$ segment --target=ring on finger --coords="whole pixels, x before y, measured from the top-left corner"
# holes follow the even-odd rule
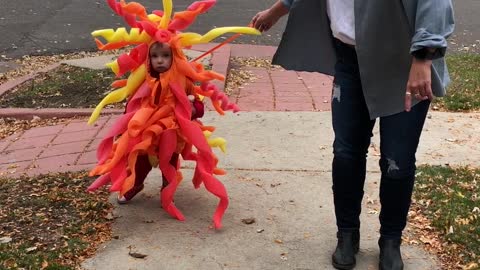
[[[405,94],[408,96],[411,96],[411,92],[407,91]]]

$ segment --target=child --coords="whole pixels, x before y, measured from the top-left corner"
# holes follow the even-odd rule
[[[197,118],[203,116],[203,106],[198,97],[202,96],[210,99],[213,106],[218,113],[223,115],[225,111],[238,111],[238,107],[229,101],[227,96],[212,84],[211,80],[224,80],[224,76],[210,70],[205,70],[203,66],[195,61],[188,61],[182,49],[198,44],[207,43],[226,33],[260,34],[257,30],[249,27],[232,27],[216,28],[203,35],[195,33],[181,33],[193,23],[197,16],[206,12],[215,4],[215,0],[205,0],[194,2],[184,11],[173,13],[172,1],[164,1],[164,11],[155,10],[149,15],[140,3],[111,0],[107,0],[108,4],[116,14],[123,17],[131,29],[105,29],[92,32],[93,36],[105,39],[106,43],[96,38],[97,47],[101,50],[112,50],[132,45],[136,46],[108,65],[118,77],[130,72],[128,79],[115,81],[112,86],[118,89],[109,93],[97,106],[90,117],[89,124],[95,122],[104,106],[129,99],[124,115],[117,119],[97,149],[97,164],[90,174],[100,176],[87,189],[92,191],[104,185],[111,184],[110,191],[120,193],[118,203],[126,203],[142,190],[144,181],[151,168],[150,157],[158,158],[158,166],[162,172],[161,204],[163,209],[173,217],[184,221],[183,216],[173,203],[173,197],[182,177],[179,169],[179,154],[184,159],[196,162],[192,180],[194,188],[198,188],[202,185],[220,200],[213,217],[214,228],[220,228],[223,215],[228,206],[228,197],[225,187],[215,176],[226,173],[217,167],[218,160],[213,152],[212,147],[224,148],[224,140],[210,137],[215,128],[211,126],[204,126]]]
[[[169,70],[172,64],[173,59],[172,55],[172,51],[169,45],[165,43],[155,42],[150,46],[149,55],[149,73],[152,78],[160,79],[161,74]],[[148,155],[138,155],[135,167],[136,176],[133,188],[126,192],[123,196],[119,196],[117,200],[118,204],[126,204],[137,194],[144,189],[144,181],[152,168],[152,162]],[[190,87],[187,91],[189,99],[192,104],[192,120],[203,117],[204,112],[204,105],[196,95]],[[174,152],[170,160],[170,164],[177,169],[178,165],[178,160],[179,154]],[[168,184],[168,182],[162,173],[162,191]],[[155,103],[159,105],[160,92],[156,90]]]

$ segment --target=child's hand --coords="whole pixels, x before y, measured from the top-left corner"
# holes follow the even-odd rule
[[[193,119],[197,112],[195,107],[194,105],[195,97],[192,95],[188,95],[188,98],[191,104],[192,112],[192,116],[191,114],[192,119]]]
[[[192,109],[192,120],[195,119],[203,117],[204,113],[204,103],[200,100],[196,98],[192,95],[189,95],[188,98],[191,103]]]

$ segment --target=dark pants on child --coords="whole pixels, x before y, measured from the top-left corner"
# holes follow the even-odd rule
[[[342,43],[336,42],[338,59],[335,69],[334,87],[332,102],[332,119],[335,138],[333,146],[334,156],[332,167],[334,202],[337,226],[339,230],[354,230],[360,228],[360,222],[359,218],[366,174],[366,158],[375,121],[370,119],[363,93],[356,53],[354,48]],[[405,227],[413,189],[416,169],[415,162],[415,155],[430,102],[426,99],[413,107],[410,112],[401,112],[397,114],[380,118],[380,149],[381,153],[380,166],[381,172],[380,191],[381,213],[380,211],[381,236],[387,238],[400,238]]]
[[[136,162],[135,171],[136,175],[135,180],[135,186],[139,186],[143,184],[148,174],[152,169],[152,166],[149,160],[148,155],[139,155]],[[171,158],[170,163],[170,164],[176,168],[177,168],[178,161],[179,155],[178,153],[174,153]],[[163,174],[162,175],[162,179],[163,181],[162,186],[162,190],[167,184],[168,186],[168,182]]]

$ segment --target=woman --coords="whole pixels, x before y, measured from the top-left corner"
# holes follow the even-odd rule
[[[452,4],[450,0],[414,0],[392,1],[344,0],[280,0],[269,9],[258,13],[252,20],[254,27],[265,32],[284,15],[290,12],[286,29],[272,62],[288,69],[300,71],[316,71],[334,76],[332,99],[332,120],[335,136],[333,145],[334,155],[332,166],[333,189],[338,241],[336,249],[332,256],[332,265],[338,269],[352,269],[355,265],[355,255],[359,250],[361,204],[366,171],[366,156],[376,119],[380,118],[381,157],[380,164],[381,174],[380,197],[381,206],[380,221],[380,269],[403,269],[400,247],[402,232],[405,227],[415,178],[415,155],[421,133],[430,103],[434,96],[443,96],[449,79],[444,57],[447,46],[446,38],[453,32],[454,25]]]

